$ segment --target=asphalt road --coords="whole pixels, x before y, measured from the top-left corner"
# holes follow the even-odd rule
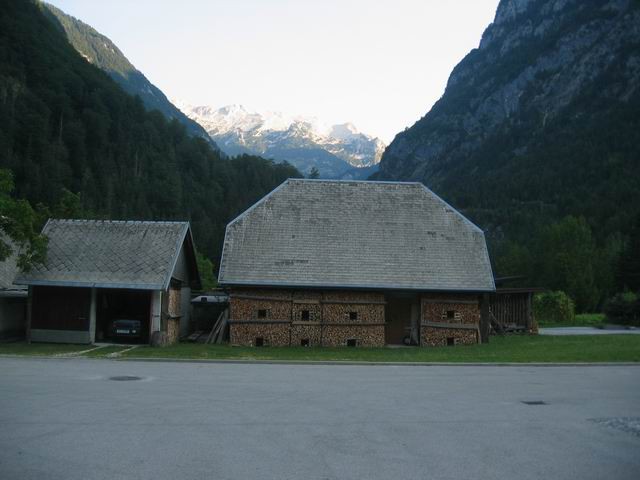
[[[640,479],[640,367],[475,367],[276,365],[127,362],[83,359],[0,359],[0,479],[242,479],[535,479]],[[140,375],[140,381],[113,381],[109,376]],[[544,401],[546,405],[525,405],[522,401]]]

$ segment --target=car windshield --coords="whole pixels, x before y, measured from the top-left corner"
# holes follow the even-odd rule
[[[140,326],[140,322],[139,320],[127,319],[117,319],[113,321],[113,324],[118,327],[127,327],[131,328],[138,327]]]

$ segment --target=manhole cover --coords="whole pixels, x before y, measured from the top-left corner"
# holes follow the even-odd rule
[[[543,401],[538,400],[535,400],[531,401],[522,401],[523,404],[530,405],[547,405],[547,403]]]
[[[110,379],[108,380],[119,381],[133,381],[140,380],[143,378],[136,376],[113,376],[108,378]]]

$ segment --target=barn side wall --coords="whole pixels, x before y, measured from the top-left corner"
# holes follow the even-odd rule
[[[372,292],[340,291],[316,291],[273,289],[260,289],[239,288],[231,290],[230,299],[230,343],[235,345],[252,346],[258,344],[273,346],[385,346],[384,328],[384,294]]]

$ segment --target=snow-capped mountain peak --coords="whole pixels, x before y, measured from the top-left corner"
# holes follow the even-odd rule
[[[304,172],[308,172],[314,166],[320,170],[322,176],[329,178],[341,176],[350,169],[357,168],[372,167],[378,164],[385,146],[381,140],[360,132],[352,123],[328,125],[314,117],[295,115],[289,115],[279,112],[257,112],[239,104],[228,105],[218,109],[207,106],[192,106],[179,102],[175,102],[184,113],[204,127],[210,135],[227,154],[232,155],[243,153],[256,154],[290,162]]]

